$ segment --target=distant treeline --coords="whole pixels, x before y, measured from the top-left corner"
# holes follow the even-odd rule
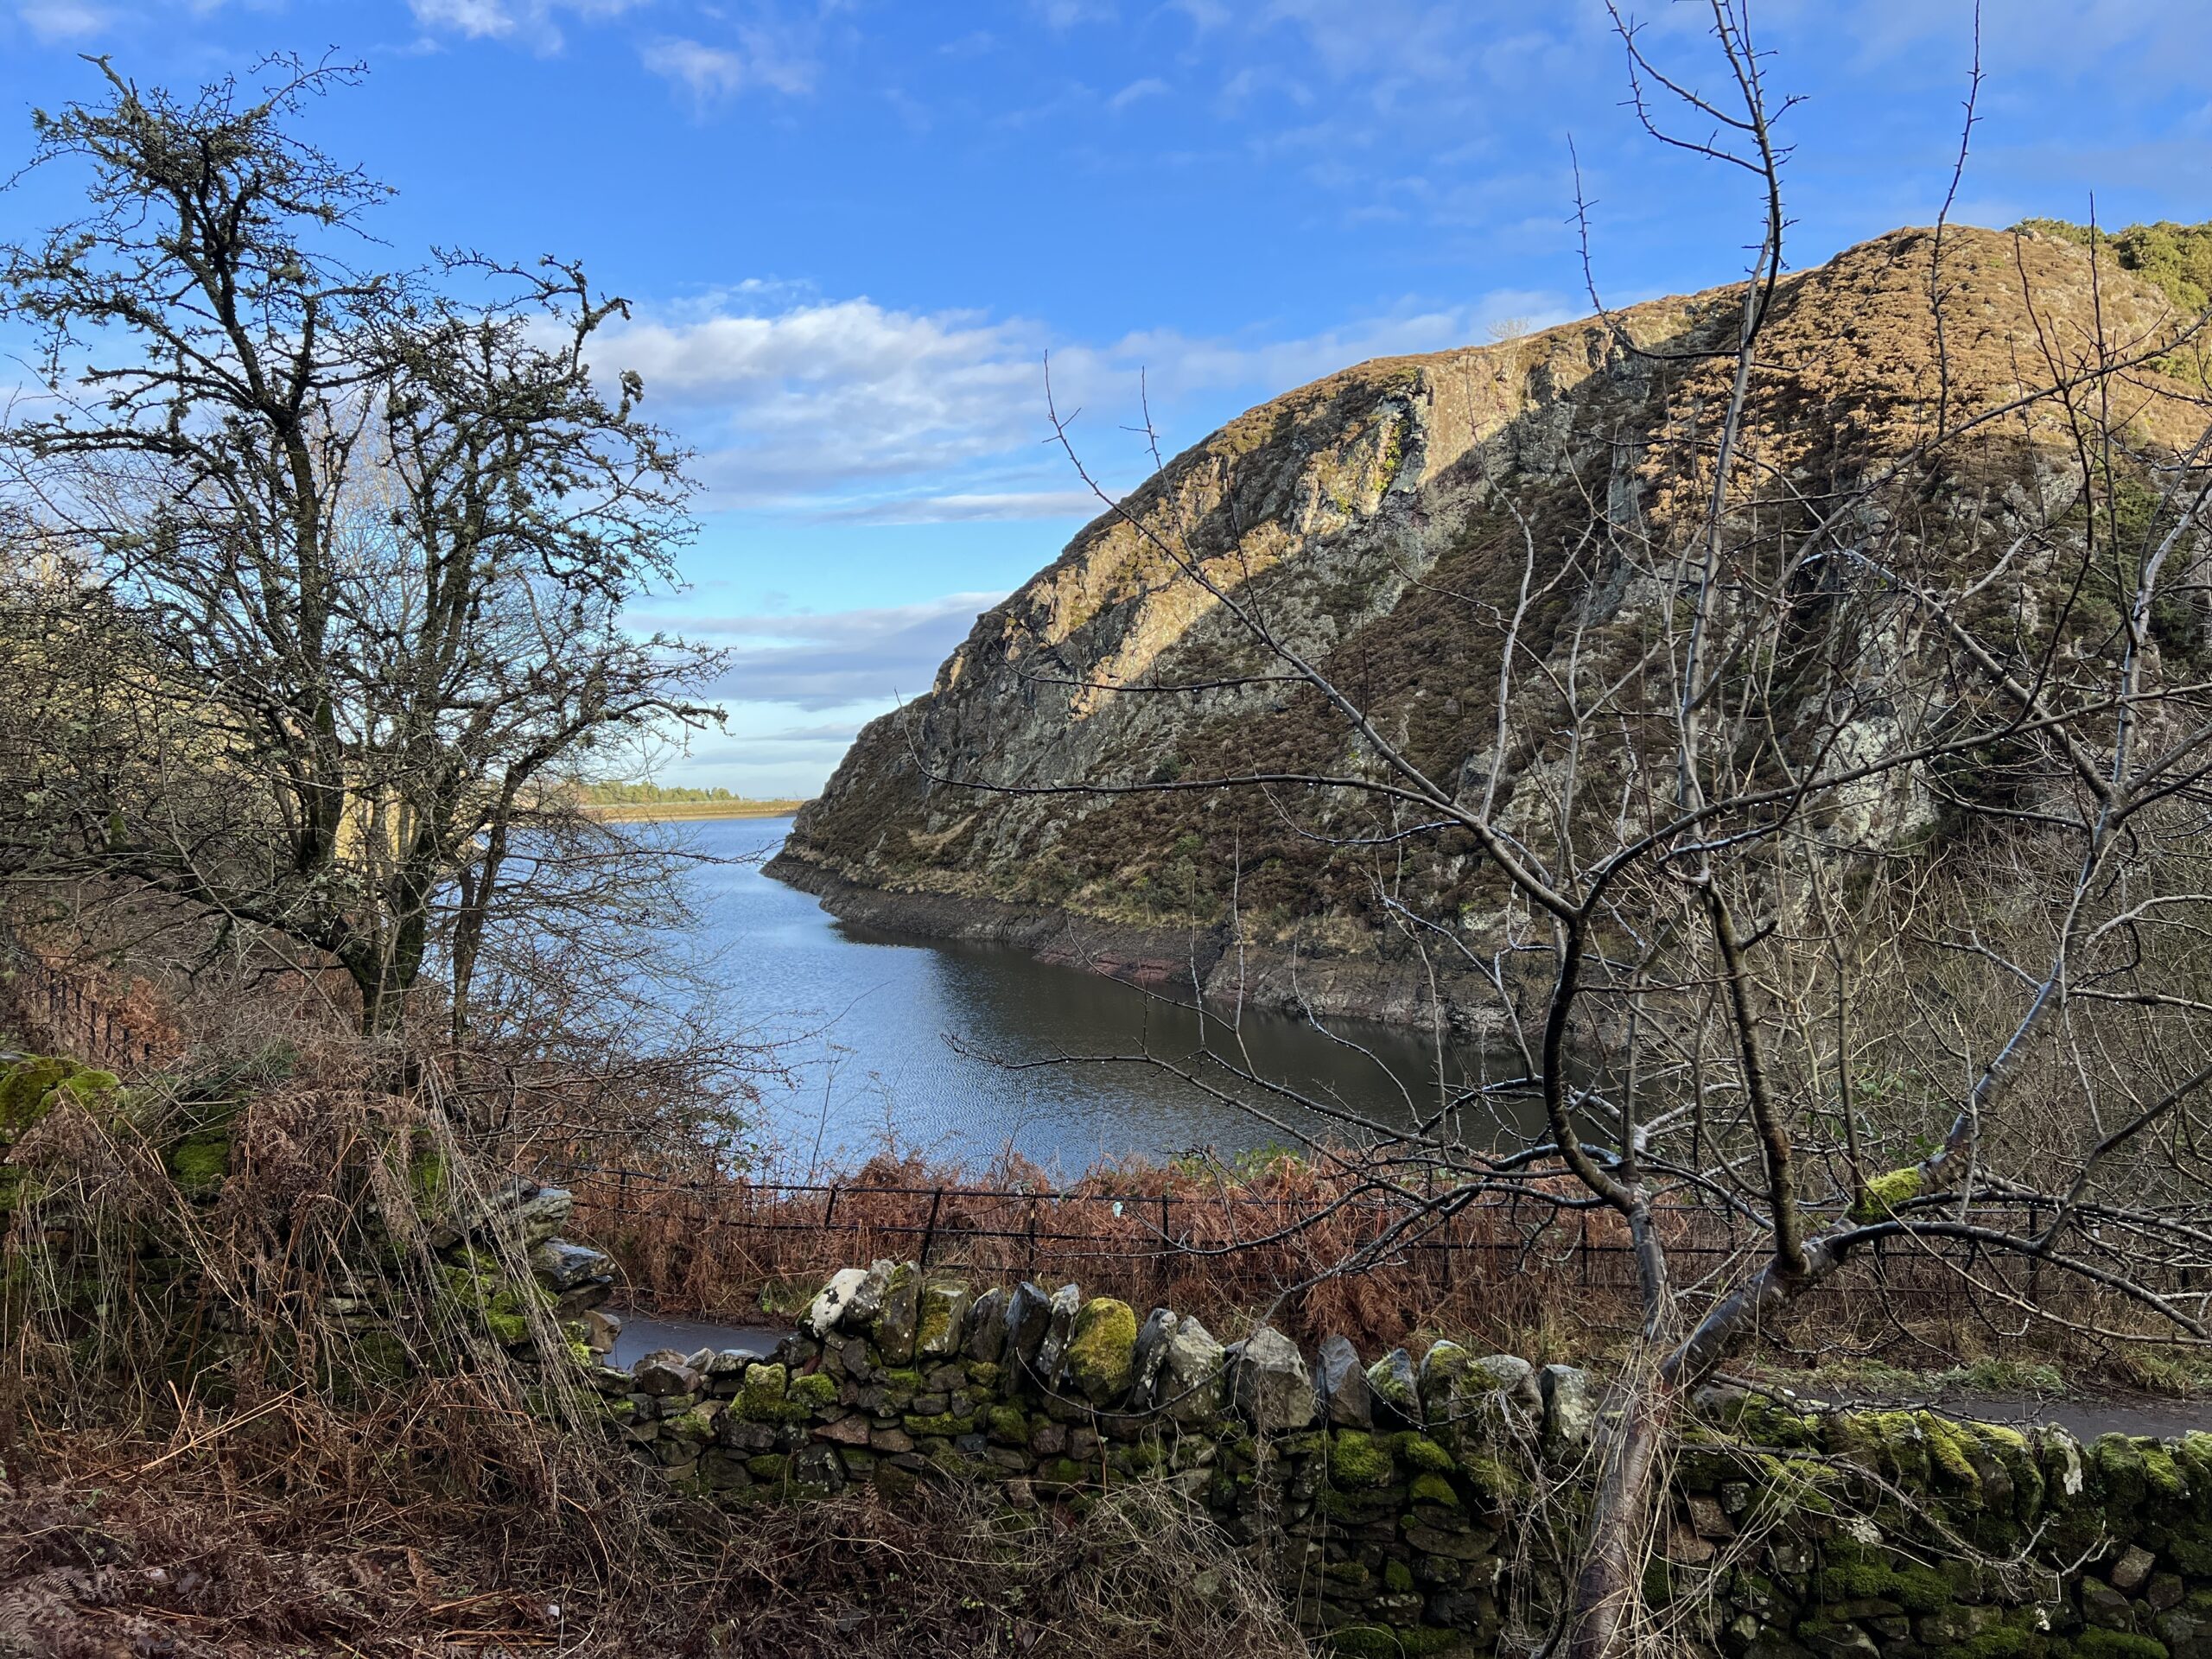
[[[743,798],[723,788],[668,787],[648,782],[608,782],[583,785],[580,793],[587,804],[650,804],[686,803],[742,804]]]

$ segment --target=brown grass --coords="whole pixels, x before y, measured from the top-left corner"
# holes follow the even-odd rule
[[[1479,1198],[1447,1220],[1415,1230],[1358,1272],[1342,1268],[1404,1217],[1362,1186],[1370,1171],[1282,1158],[1242,1174],[1182,1166],[1103,1169],[1058,1190],[1021,1168],[986,1183],[934,1168],[920,1159],[878,1158],[836,1189],[779,1187],[699,1171],[621,1173],[582,1168],[563,1176],[578,1194],[576,1228],[618,1257],[639,1300],[662,1311],[743,1322],[789,1315],[835,1268],[889,1257],[963,1271],[980,1285],[1028,1279],[1198,1315],[1219,1335],[1239,1335],[1262,1317],[1307,1344],[1340,1332],[1367,1353],[1447,1333],[1546,1363],[1602,1359],[1624,1348],[1638,1320],[1625,1230],[1611,1212],[1568,1210],[1527,1195]],[[1961,1349],[1967,1297],[1957,1262],[1895,1254],[1867,1262],[1819,1291],[1769,1338],[1778,1354],[1847,1346],[1944,1364]],[[1753,1268],[1757,1242],[1709,1211],[1682,1210],[1664,1218],[1677,1277],[1707,1274],[1716,1292]]]
[[[319,1653],[391,1659],[404,1655],[558,1651],[565,1655],[770,1655],[852,1659],[921,1654],[1198,1659],[1287,1659],[1306,1652],[1266,1582],[1203,1516],[1154,1484],[1121,1488],[1079,1517],[1006,1516],[965,1491],[931,1490],[896,1505],[867,1491],[790,1509],[760,1508],[738,1523],[700,1503],[622,1490],[522,1494],[480,1465],[443,1497],[333,1474],[332,1449],[372,1445],[393,1415],[308,1421],[277,1414],[274,1426],[164,1463],[159,1442],[88,1434],[42,1441],[0,1492],[0,1654],[16,1659]]]

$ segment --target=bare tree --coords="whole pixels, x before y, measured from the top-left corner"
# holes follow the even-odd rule
[[[2212,436],[2201,325],[2090,251],[1948,227],[1893,237],[1853,270],[1870,295],[1909,260],[1917,322],[1868,349],[1916,359],[1911,370],[1838,369],[1837,310],[1787,268],[1781,113],[1742,4],[1712,0],[1710,40],[1725,94],[1706,94],[1617,14],[1637,115],[1654,136],[1750,180],[1760,229],[1741,281],[1686,305],[1655,304],[1400,374],[1416,397],[1466,416],[1456,478],[1431,454],[1421,502],[1389,518],[1399,437],[1373,441],[1376,524],[1396,523],[1402,588],[1450,613],[1494,671],[1487,734],[1465,758],[1411,737],[1405,709],[1362,687],[1357,616],[1338,625],[1286,573],[1284,486],[1237,475],[1258,440],[1240,429],[1185,454],[1128,497],[1096,488],[1132,606],[1159,602],[1193,642],[1130,650],[1041,589],[985,619],[957,667],[899,728],[925,789],[1109,805],[1139,798],[1259,802],[1297,840],[1370,874],[1370,906],[1427,965],[1482,995],[1504,1062],[1392,1124],[1253,1072],[1232,1032],[1184,1076],[1227,1102],[1292,1101],[1335,1127],[1313,1153],[1354,1174],[1352,1198],[1395,1205],[1398,1220],[1336,1273],[1383,1261],[1491,1198],[1617,1216],[1639,1263],[1643,1352],[1624,1379],[1561,1637],[1573,1659],[1613,1659],[1636,1639],[1638,1576],[1665,1450],[1688,1395],[1780,1310],[1884,1246],[1952,1255],[1980,1303],[2101,1338],[2212,1344],[2204,1096],[2210,1082],[2212,670],[2204,597]],[[1134,698],[1247,724],[1252,753],[1271,715],[1325,728],[1337,764],[1166,768],[1085,730],[1099,709]],[[990,699],[1053,700],[1017,772],[968,722]],[[1717,1274],[1681,1266],[1680,1214],[1701,1208],[1758,1240]],[[1494,580],[1465,594],[1434,576],[1436,543],[1485,524]],[[1452,886],[1407,875],[1473,865],[1497,905],[1478,925],[1420,898]],[[1480,390],[1529,378],[1532,359],[1554,384],[1598,388],[1528,416]],[[1545,1129],[1531,1140],[1479,1128],[1485,1105],[1533,1096]]]
[[[38,116],[35,167],[85,168],[91,213],[0,259],[0,308],[38,332],[41,395],[20,399],[0,433],[24,538],[85,575],[136,645],[145,677],[111,684],[104,739],[63,721],[40,762],[39,811],[20,817],[9,840],[19,874],[107,880],[170,899],[344,969],[367,1032],[393,1030],[440,931],[453,1030],[462,1033],[489,920],[512,893],[532,833],[557,827],[571,850],[592,838],[556,779],[587,765],[594,745],[714,717],[690,693],[715,671],[715,658],[671,637],[632,638],[620,624],[626,601],[674,577],[673,554],[690,531],[682,452],[634,411],[643,387],[626,372],[611,400],[587,353],[622,302],[595,294],[579,269],[550,261],[531,272],[449,254],[424,270],[378,270],[363,217],[385,192],[293,135],[307,102],[353,79],[352,69],[274,61],[260,93],[222,81],[188,103],[137,88],[102,60],[105,100]],[[625,851],[606,833],[595,846],[602,871]]]

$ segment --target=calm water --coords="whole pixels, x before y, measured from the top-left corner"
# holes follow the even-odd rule
[[[763,1112],[784,1165],[796,1172],[849,1165],[889,1142],[982,1168],[1010,1149],[1065,1174],[1105,1158],[1164,1159],[1208,1147],[1226,1158],[1320,1129],[1325,1120],[1278,1099],[1264,1104],[1277,1128],[1149,1064],[1082,1058],[1154,1053],[1241,1097],[1260,1097],[1203,1056],[1198,1016],[1098,975],[1041,964],[1018,950],[893,938],[837,923],[811,897],[761,875],[758,862],[781,844],[789,820],[729,820],[685,826],[686,837],[702,853],[753,861],[696,866],[690,878],[729,1016],[779,1040],[791,1084],[764,1087]],[[1310,1096],[1395,1125],[1411,1116],[1400,1081],[1430,1111],[1436,1098],[1433,1054],[1403,1031],[1338,1025],[1366,1054],[1288,1018],[1246,1014],[1236,1033],[1217,1017],[1204,1020],[1204,1039],[1223,1053],[1249,1052],[1254,1071]],[[1477,1061],[1451,1057],[1452,1075]],[[1015,1068],[1067,1056],[1076,1063]]]

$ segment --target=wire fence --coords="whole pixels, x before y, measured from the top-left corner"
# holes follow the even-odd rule
[[[1343,1197],[1312,1182],[1192,1191],[1169,1184],[1090,1180],[1066,1191],[952,1182],[689,1180],[632,1168],[573,1160],[543,1171],[576,1193],[578,1229],[613,1247],[662,1310],[714,1314],[747,1311],[771,1286],[795,1293],[841,1268],[886,1258],[1044,1283],[1075,1279],[1093,1293],[1151,1298],[1180,1307],[1263,1299],[1289,1286],[1327,1278],[1357,1251],[1374,1258],[1360,1280],[1398,1306],[1475,1309],[1530,1319],[1570,1298],[1580,1315],[1635,1304],[1639,1269],[1625,1228],[1611,1211],[1576,1205],[1567,1191],[1486,1192],[1424,1218],[1387,1197]],[[1841,1314],[1955,1314],[1990,1294],[2041,1294],[2022,1268],[1968,1240],[1888,1241],[1867,1252],[1872,1269],[1816,1288],[1810,1300]],[[1738,1282],[1759,1258],[1766,1236],[1725,1205],[1661,1205],[1656,1218],[1675,1283],[1714,1295]]]
[[[57,966],[0,925],[0,995],[25,1035],[103,1069],[119,1071],[152,1065],[162,1051],[156,1036],[136,1023],[127,1007],[103,996],[89,977]]]

